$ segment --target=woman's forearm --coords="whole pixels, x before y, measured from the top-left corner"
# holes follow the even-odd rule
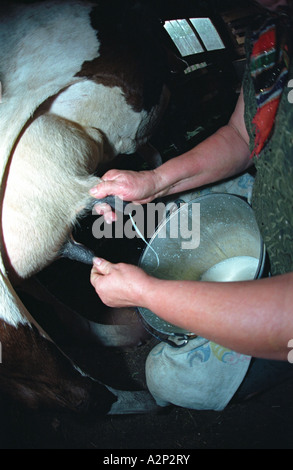
[[[293,317],[292,313],[293,297],[293,273],[272,278],[246,282],[220,283],[215,283],[184,281],[167,281],[149,278],[149,285],[143,300],[143,306],[149,309],[165,320],[226,347],[241,353],[257,357],[286,360],[288,353],[287,345],[289,340],[293,338]]]
[[[158,186],[162,189],[168,188],[166,195],[180,192],[203,186],[229,177],[240,173],[246,169],[250,164],[248,149],[235,132],[233,128],[226,126],[193,149],[175,159],[170,160],[156,169],[154,171],[159,182]]]
[[[244,107],[243,92],[241,91],[236,107],[228,124],[220,129],[211,136],[194,148],[178,157],[168,161],[166,163],[154,170],[155,178],[158,182],[156,186],[158,190],[165,191],[166,195],[195,188],[221,180],[240,173],[248,168],[253,163],[250,158],[249,139],[244,121]]]

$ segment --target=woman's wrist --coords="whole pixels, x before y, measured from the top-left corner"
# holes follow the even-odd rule
[[[168,170],[166,173],[166,166],[163,164],[162,166],[152,170],[153,186],[155,189],[155,197],[164,196],[168,194],[173,183],[177,181],[174,177],[174,181],[170,181],[170,176]]]
[[[152,297],[154,292],[157,288],[157,284],[158,284],[160,280],[154,277],[149,275],[144,272],[144,276],[142,278],[141,282],[136,283],[133,300],[134,306],[141,307],[150,309],[152,305]]]

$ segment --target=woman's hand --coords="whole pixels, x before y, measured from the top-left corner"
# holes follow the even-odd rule
[[[149,295],[149,283],[150,277],[141,269],[133,265],[121,263],[117,264],[113,264],[101,258],[94,258],[94,264],[91,273],[90,281],[103,303],[110,307],[128,307],[141,306],[144,302],[143,300],[145,296]]]
[[[117,196],[124,200],[139,204],[143,204],[151,201],[164,193],[160,189],[160,185],[159,178],[155,170],[135,172],[135,171],[113,169],[106,172],[99,184],[90,190],[90,194],[97,199],[102,199],[109,195]],[[98,214],[104,216],[106,222],[110,223],[117,218],[108,204],[102,203],[95,205],[95,209]]]

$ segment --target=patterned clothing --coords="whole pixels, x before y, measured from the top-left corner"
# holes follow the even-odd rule
[[[254,87],[257,106],[257,111],[252,121],[256,129],[255,144],[253,152],[255,155],[259,155],[272,135],[280,101],[284,88],[288,81],[288,75],[290,63],[289,49],[291,49],[292,23],[290,17],[287,13],[282,11],[282,14],[269,14],[265,20],[261,18],[259,24],[257,24],[251,35],[250,42],[252,45],[251,55],[249,61],[249,67]]]
[[[268,256],[271,266],[271,274],[275,275],[293,271],[293,104],[289,102],[288,97],[290,90],[287,82],[284,87],[274,122],[273,133],[259,156],[254,156],[254,162],[257,169],[252,199],[252,204],[267,250]],[[250,137],[252,153],[254,151],[255,145],[256,132],[252,118],[257,115],[257,103],[254,85],[250,70],[248,67],[244,79],[245,122]],[[248,64],[252,50],[251,45],[251,38],[248,34],[247,48]],[[293,60],[291,62],[287,79],[293,78]]]
[[[146,378],[149,389],[159,406],[166,406],[171,403],[186,408],[201,410],[213,410],[220,411],[225,408],[241,384],[250,364],[250,357],[235,352],[198,336],[182,348],[177,349],[165,343],[160,343],[152,349],[147,359],[146,366]]]

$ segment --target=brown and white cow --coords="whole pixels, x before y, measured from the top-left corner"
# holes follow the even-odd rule
[[[0,339],[2,350],[2,361],[0,365],[0,389],[33,408],[41,406],[58,407],[80,412],[115,413],[139,412],[152,409],[154,404],[147,392],[120,392],[102,384],[83,373],[61,352],[31,316],[15,293],[10,279],[25,280],[56,259],[78,216],[90,200],[88,190],[99,181],[94,174],[100,163],[121,153],[132,153],[147,141],[165,106],[168,93],[165,85],[168,69],[164,51],[145,16],[140,14],[133,2],[115,2],[108,0],[92,2],[69,0],[65,1],[49,1],[25,5],[9,3],[1,7],[0,32],[0,77],[2,88],[0,111],[1,242],[0,275]]]

